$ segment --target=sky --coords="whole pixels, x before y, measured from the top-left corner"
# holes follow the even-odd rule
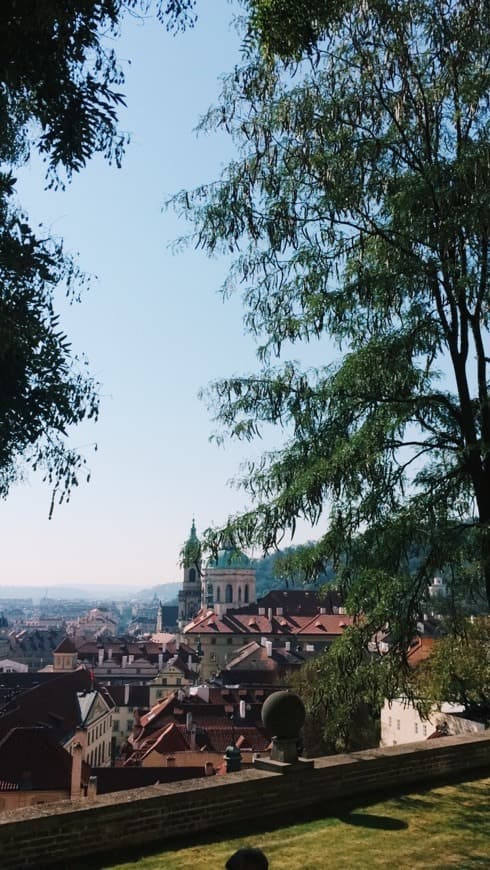
[[[85,453],[92,480],[74,491],[70,503],[57,508],[49,521],[50,489],[32,472],[0,504],[0,585],[115,584],[144,587],[180,579],[179,552],[195,516],[198,532],[246,506],[243,494],[229,486],[242,461],[260,452],[260,445],[236,444],[220,448],[209,440],[213,427],[210,411],[198,397],[199,390],[218,377],[252,370],[256,366],[254,340],[243,333],[241,300],[222,301],[219,291],[229,264],[225,258],[212,259],[191,248],[176,255],[169,246],[190,228],[170,212],[162,213],[162,205],[172,193],[215,179],[233,153],[233,145],[223,136],[198,137],[194,131],[199,118],[219,95],[219,77],[239,62],[240,39],[231,23],[234,6],[225,0],[199,3],[199,19],[194,29],[172,37],[156,20],[128,19],[116,48],[125,69],[127,108],[121,112],[120,126],[132,135],[121,170],[96,157],[64,191],[46,191],[42,167],[35,156],[18,174],[20,202],[34,223],[41,222],[53,235],[63,237],[67,251],[78,252],[81,267],[97,277],[79,305],[66,306],[60,293],[58,307],[75,352],[87,354],[91,372],[100,381],[101,411],[98,423],[77,427],[71,441]]]

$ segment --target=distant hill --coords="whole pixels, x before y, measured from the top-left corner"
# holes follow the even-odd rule
[[[67,600],[100,601],[104,600],[119,601],[140,598],[139,584],[129,585],[116,585],[101,583],[100,584],[72,585],[50,585],[38,586],[0,585],[0,600],[11,599],[32,599],[34,604],[38,604],[41,599],[47,598]],[[170,587],[178,588],[178,584],[164,584],[164,587],[156,587],[154,589]],[[174,596],[177,592],[171,591]]]
[[[278,559],[286,552],[294,551],[295,547],[291,547],[284,551],[280,551],[268,555],[262,558],[252,560],[252,564],[256,571],[256,583],[257,597],[263,596],[273,589],[299,588],[302,589],[317,589],[327,583],[332,582],[333,578],[333,572],[327,572],[319,577],[318,581],[313,584],[305,584],[299,579],[296,581],[287,580],[276,573]]]
[[[137,600],[142,601],[151,601],[155,596],[164,603],[169,604],[177,601],[178,592],[182,584],[179,582],[168,582],[140,590],[136,596]]]

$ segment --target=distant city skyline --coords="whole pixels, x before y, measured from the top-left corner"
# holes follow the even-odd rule
[[[279,443],[279,432],[256,444],[232,444],[223,449],[208,441],[213,428],[210,412],[196,394],[215,378],[256,368],[254,340],[243,332],[240,299],[223,302],[218,292],[230,264],[224,257],[212,260],[192,248],[174,255],[168,246],[190,229],[171,212],[161,214],[164,201],[181,187],[191,187],[216,177],[234,151],[225,136],[196,137],[193,131],[200,117],[219,95],[219,74],[230,72],[240,59],[240,39],[231,24],[234,5],[224,1],[199,6],[199,21],[192,31],[172,37],[153,19],[141,23],[129,15],[115,49],[125,66],[128,109],[121,111],[121,126],[133,136],[120,171],[95,158],[65,191],[46,191],[41,164],[36,156],[18,172],[20,205],[52,234],[64,238],[66,250],[79,253],[80,267],[98,277],[79,305],[68,306],[60,289],[57,304],[64,326],[76,352],[87,356],[92,374],[101,382],[101,413],[99,422],[73,430],[72,444],[84,447],[92,479],[74,491],[70,503],[56,508],[49,522],[50,489],[29,471],[25,481],[13,487],[7,500],[0,503],[0,585],[39,586],[104,583],[145,586],[180,580],[179,553],[195,516],[199,533],[246,506],[243,493],[229,487],[228,480],[238,474],[240,463]]]

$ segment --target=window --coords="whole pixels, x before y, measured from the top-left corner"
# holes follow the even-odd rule
[[[219,603],[221,598],[220,592],[220,588],[218,585],[216,588],[216,602]]]
[[[118,714],[120,711],[119,712],[119,707],[115,706],[117,707],[114,707],[114,713]]]
[[[115,731],[119,731],[120,729],[120,723],[118,719],[114,719],[113,722],[113,728]]]
[[[228,645],[232,645],[233,641],[234,640],[230,637],[231,638],[227,638],[227,643]]]
[[[232,603],[233,597],[233,593],[232,586],[231,584],[227,584],[226,589],[225,599],[226,603]]]
[[[396,726],[397,730],[400,730],[400,720],[397,720]]]
[[[180,678],[176,678],[175,682],[177,683],[175,684],[180,686],[182,682],[182,679]]]
[[[133,719],[128,719],[127,726],[127,730],[130,731],[133,729]]]
[[[390,715],[388,721],[388,726],[391,727],[392,725],[392,718]]]
[[[238,601],[241,602],[242,598],[242,590],[240,586],[238,589]]]
[[[418,723],[416,722],[415,721],[414,726],[415,734],[418,734]]]
[[[132,706],[128,706],[128,708],[127,709],[129,713],[133,712],[133,708],[134,709]]]
[[[166,678],[162,678],[161,683],[162,685],[166,686],[167,684],[167,680]]]
[[[423,725],[423,736],[427,736],[427,726],[425,725]]]
[[[196,578],[196,569],[192,567],[192,568],[189,569],[189,582],[195,582]]]
[[[211,639],[211,644],[214,645],[216,644],[216,638],[214,637],[212,638]]]
[[[248,603],[249,601],[249,588],[248,584],[246,584],[244,590],[244,599],[245,603]]]

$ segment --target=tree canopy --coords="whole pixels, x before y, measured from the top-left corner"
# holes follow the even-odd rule
[[[76,483],[86,459],[68,445],[67,436],[70,425],[98,416],[97,386],[88,374],[85,363],[74,356],[55,310],[55,292],[60,289],[76,300],[85,278],[59,240],[37,236],[15,199],[15,170],[36,149],[45,160],[48,185],[60,185],[83,167],[96,152],[119,165],[128,137],[118,129],[117,113],[125,98],[120,90],[125,80],[109,37],[116,36],[124,14],[143,14],[153,5],[145,0],[26,0],[5,0],[0,7],[0,495],[4,497],[25,462],[42,469],[54,490],[62,499]],[[152,6],[170,29],[192,23],[194,0],[162,0]]]
[[[433,704],[440,706],[447,701],[463,705],[468,713],[489,719],[490,715],[490,618],[487,616],[465,621],[460,625],[458,633],[449,635],[438,641],[431,656],[422,663],[414,674],[415,692],[419,699],[426,702],[428,709]]]
[[[176,195],[174,205],[194,223],[193,242],[209,252],[232,252],[235,260],[223,291],[243,293],[246,329],[259,339],[259,371],[218,381],[212,389],[219,431],[236,438],[253,439],[269,424],[283,429],[285,443],[248,467],[239,483],[254,501],[251,509],[208,535],[209,546],[232,534],[238,545],[274,549],[286,530],[294,533],[298,517],[315,524],[321,536],[312,548],[302,548],[284,565],[310,579],[332,564],[351,611],[363,614],[363,639],[389,629],[392,655],[403,669],[409,642],[428,600],[427,586],[435,572],[443,572],[452,593],[463,587],[468,598],[483,588],[490,600],[490,412],[488,388],[490,145],[490,5],[479,0],[372,0],[328,4],[314,0],[251,0],[244,63],[225,80],[221,100],[202,121],[201,129],[225,129],[235,141],[237,155],[215,183]],[[286,358],[292,345],[317,341],[326,363],[309,370]]]

